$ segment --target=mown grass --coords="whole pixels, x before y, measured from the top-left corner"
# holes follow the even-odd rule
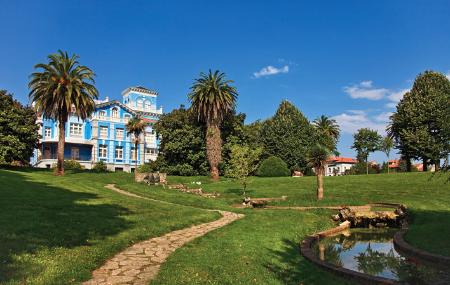
[[[188,226],[194,223],[200,223],[216,219],[219,214],[184,206],[170,205],[127,197],[107,190],[103,186],[116,178],[121,179],[131,179],[130,175],[102,174],[68,174],[64,177],[55,177],[49,172],[38,171],[26,172],[0,170],[0,284],[70,284],[89,279],[92,271],[117,252],[138,241]]]
[[[214,218],[215,214],[190,207],[230,210],[246,214],[245,218],[197,239],[175,252],[164,265],[155,283],[160,284],[341,284],[343,281],[307,262],[299,253],[298,244],[306,235],[332,226],[329,216],[333,212],[322,210],[305,211],[236,209],[232,207],[243,199],[240,184],[225,178],[213,184],[207,177],[169,177],[169,183],[185,183],[193,188],[201,187],[208,192],[217,192],[221,194],[219,198],[211,199],[154,186],[134,183],[130,174],[122,173],[99,174],[87,173],[70,174],[60,178],[45,172],[0,171],[0,202],[2,209],[0,216],[0,259],[0,277],[5,284],[16,284],[27,276],[29,284],[68,284],[88,279],[91,270],[101,264],[106,258],[132,242],[182,227]],[[412,222],[407,238],[408,242],[430,251],[450,256],[450,184],[445,182],[449,177],[427,173],[409,173],[402,174],[332,177],[325,178],[325,199],[318,203],[315,198],[315,177],[291,178],[251,178],[247,195],[254,197],[274,197],[289,196],[286,201],[273,202],[272,205],[295,206],[328,205],[360,205],[372,202],[393,202],[406,204],[412,214]],[[107,183],[114,183],[122,189],[159,200],[168,201],[186,206],[172,206],[125,197],[102,188]],[[200,181],[201,185],[190,183]]]

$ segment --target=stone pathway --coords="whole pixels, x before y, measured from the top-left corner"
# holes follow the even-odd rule
[[[171,232],[160,237],[156,237],[133,245],[119,253],[109,260],[101,267],[94,271],[92,279],[83,283],[85,285],[127,284],[146,285],[157,276],[161,265],[168,257],[172,253],[178,248],[182,246],[186,243],[211,231],[224,226],[243,217],[245,215],[224,211],[218,211],[222,216],[220,219],[210,222]],[[107,188],[127,196],[161,202],[165,202],[144,197],[117,188],[112,184],[108,184]],[[165,203],[173,204],[168,202]]]

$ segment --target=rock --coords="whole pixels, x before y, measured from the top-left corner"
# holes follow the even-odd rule
[[[334,222],[335,221],[339,221],[340,219],[340,218],[339,214],[336,214],[331,216]]]

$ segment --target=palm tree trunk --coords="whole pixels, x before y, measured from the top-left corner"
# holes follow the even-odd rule
[[[220,130],[218,125],[209,123],[207,124],[206,145],[207,156],[210,166],[210,173],[212,180],[216,181],[219,180],[219,170],[218,166],[221,160],[221,148],[222,146]]]
[[[388,159],[387,164],[387,172],[389,175],[389,155],[387,155],[387,161]]]
[[[59,138],[57,150],[57,164],[56,175],[60,176],[64,175],[64,155],[65,135],[65,121],[63,120],[59,120]]]
[[[135,144],[135,166],[134,175],[136,179],[137,175],[137,170],[138,172],[137,165],[138,151],[137,147],[138,149],[138,142],[136,139]]]
[[[317,198],[318,200],[322,200],[323,198],[323,170],[320,168],[318,168],[317,171]]]

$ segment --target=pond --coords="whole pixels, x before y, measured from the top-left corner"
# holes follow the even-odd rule
[[[431,266],[418,260],[407,257],[396,251],[393,242],[393,237],[398,229],[359,229],[355,228],[344,231],[336,235],[323,238],[319,242],[314,245],[313,249],[320,259],[336,266],[345,268],[374,276],[383,277],[409,284],[450,284],[449,273],[450,269],[439,269],[435,266]]]

